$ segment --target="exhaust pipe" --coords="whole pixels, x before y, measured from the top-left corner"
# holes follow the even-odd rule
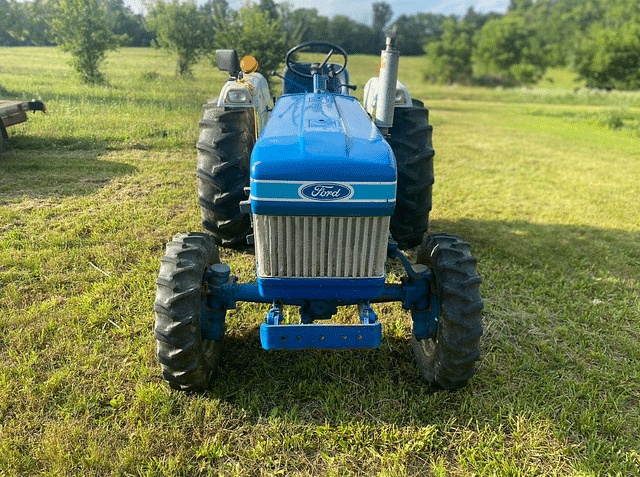
[[[386,42],[386,49],[381,52],[381,60],[378,85],[378,90],[375,123],[383,135],[388,135],[388,129],[392,127],[393,123],[399,61],[400,52],[395,47],[396,39],[395,34],[391,34],[387,33]]]

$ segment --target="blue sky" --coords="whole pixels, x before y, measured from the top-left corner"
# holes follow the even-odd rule
[[[423,12],[463,15],[471,5],[477,11],[486,13],[492,11],[505,13],[510,0],[386,0],[392,7],[394,14],[394,18],[402,14],[412,14]],[[287,0],[295,8],[316,8],[320,15],[331,17],[337,15],[346,15],[361,23],[372,24],[372,5],[376,0]],[[124,0],[137,12],[141,12],[143,8],[143,0]],[[246,3],[246,0],[229,0],[229,5],[236,10]],[[204,0],[198,0],[198,3],[204,3]],[[275,0],[276,4],[284,1]]]

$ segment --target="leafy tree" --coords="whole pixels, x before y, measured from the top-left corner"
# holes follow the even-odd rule
[[[287,45],[290,47],[301,43],[303,38],[309,30],[310,25],[304,9],[293,9],[290,3],[282,3],[278,5],[278,17],[286,33],[287,39]]]
[[[218,22],[215,37],[215,47],[222,49],[235,49],[240,56],[251,55],[257,59],[259,64],[258,71],[269,79],[271,71],[278,69],[287,52],[287,35],[280,20],[272,20],[267,12],[263,11],[258,5],[248,5],[241,8],[231,22]]]
[[[319,15],[317,9],[299,9],[295,11],[304,16],[307,24],[307,27],[303,35],[301,40],[304,41],[319,40],[324,38],[328,38],[329,32],[329,20],[327,17]]]
[[[328,29],[329,21],[327,17],[319,16],[317,9],[300,8],[293,10],[290,3],[280,3],[278,6],[278,17],[287,35],[287,45],[291,47],[303,42],[328,38]]]
[[[328,41],[339,45],[343,47],[347,53],[371,53],[376,52],[375,45],[375,36],[371,28],[366,25],[361,24],[344,15],[337,15],[330,20],[328,24]]]
[[[232,21],[235,14],[230,8],[227,0],[210,0],[199,8],[203,16],[203,30],[205,38],[205,44],[202,49],[204,54],[208,54],[213,47],[215,39],[215,34],[218,24],[223,24]]]
[[[438,81],[448,83],[470,83],[472,78],[473,31],[464,21],[460,22],[454,17],[445,21],[442,25],[443,34],[440,41],[432,42],[427,46],[428,56],[434,68],[427,76]]]
[[[210,0],[203,5],[202,4],[201,11],[209,22],[207,28],[215,29],[215,21],[228,21],[231,15],[231,11],[227,0]]]
[[[178,56],[176,74],[181,77],[190,76],[192,72],[192,68],[205,52],[207,41],[207,24],[205,15],[198,9],[194,0],[182,3],[178,0],[156,0],[148,16],[148,26],[156,35],[156,42],[162,48]]]
[[[578,51],[576,68],[581,77],[585,78],[589,86],[601,88],[610,88],[626,90],[635,90],[640,89],[640,23],[631,22],[620,25],[616,28],[607,28],[600,25],[593,25],[589,37],[584,41]]]
[[[376,36],[371,27],[367,25],[359,23],[355,23],[351,39],[352,49],[348,51],[351,53],[380,54],[380,48],[375,48],[375,40]]]
[[[105,2],[101,0],[59,0],[54,10],[51,27],[57,43],[62,50],[70,53],[72,57],[70,63],[79,75],[84,83],[95,84],[103,83],[105,79],[103,74],[100,70],[100,66],[104,59],[107,51],[117,50],[125,38],[115,35],[111,30]]]
[[[442,34],[442,25],[446,18],[444,15],[437,15],[429,13],[419,13],[411,16],[401,15],[393,24],[397,34],[397,43],[402,55],[420,55],[424,54],[424,45],[430,42],[439,40]]]
[[[611,4],[617,1],[629,3],[630,0],[605,0],[588,0],[538,0],[534,2],[530,0],[513,0],[508,11],[525,19],[526,24],[532,28],[549,66],[557,66],[569,64],[575,55],[577,45],[593,24],[600,21],[605,13],[611,9]]]
[[[478,69],[481,74],[501,76],[507,83],[533,83],[541,77],[545,70],[546,65],[541,46],[536,36],[534,28],[526,23],[524,17],[511,13],[500,19],[491,20],[485,24],[477,35],[476,48],[474,54],[475,60],[478,64]]]
[[[354,46],[356,22],[347,16],[341,15],[336,15],[330,20],[329,24],[328,41],[343,47],[347,53],[355,52]]]
[[[382,50],[385,46],[385,27],[390,21],[392,19],[393,13],[392,7],[387,3],[383,2],[376,2],[372,4],[373,12],[373,22],[372,28],[376,43],[376,49]]]
[[[7,40],[10,38],[8,34],[6,34],[7,25],[9,20],[10,8],[10,3],[6,0],[0,0],[0,45],[6,45]]]
[[[495,19],[499,19],[503,17],[503,15],[499,13],[493,12],[486,13],[476,12],[472,6],[468,8],[466,13],[462,20],[462,21],[467,32],[472,35],[477,31],[481,30],[484,25],[490,20]]]
[[[8,0],[0,0],[0,28],[5,29],[8,22],[8,18],[10,13],[10,5]]]
[[[29,43],[34,45],[49,46],[54,44],[55,38],[51,25],[55,10],[55,3],[49,0],[32,0],[34,1],[24,3],[27,10],[27,23],[28,27],[27,38]]]
[[[260,9],[268,13],[269,18],[273,21],[279,19],[278,7],[273,0],[260,0],[259,5]]]
[[[0,0],[0,44],[10,46],[14,46],[28,44],[26,40],[26,36],[28,32],[28,22],[27,5],[13,0]]]
[[[14,46],[33,45],[53,45],[53,36],[50,26],[55,4],[49,0],[34,0],[27,2],[12,0],[0,0],[0,45]]]
[[[568,20],[567,26],[574,32],[580,32],[584,33],[588,31],[591,26],[603,18],[605,12],[609,7],[611,2],[604,0],[564,0],[557,5],[562,5],[566,8]]]
[[[154,37],[154,35],[146,30],[144,23],[144,16],[134,13],[130,7],[125,5],[124,0],[107,0],[107,9],[114,33],[118,35],[125,35],[128,37],[127,46],[149,46]]]
[[[533,6],[533,0],[510,0],[508,8],[508,12],[516,12],[514,11],[520,12],[525,11],[529,9]]]
[[[525,2],[509,8],[525,19],[526,23],[534,27],[535,33],[549,66],[558,66],[566,64],[574,49],[574,39],[579,32],[575,29],[570,16],[559,12],[563,6],[558,3],[554,5],[551,0],[540,0],[535,3]]]
[[[374,31],[383,31],[385,26],[387,25],[392,18],[393,14],[392,7],[388,3],[384,2],[376,2],[372,4],[373,12],[373,27]]]
[[[616,28],[624,24],[633,23],[637,24],[640,23],[640,3],[628,0],[610,0],[606,3],[606,7],[602,13],[602,23],[605,27]]]

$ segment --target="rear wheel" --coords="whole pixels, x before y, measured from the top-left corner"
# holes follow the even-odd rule
[[[434,182],[432,135],[432,127],[428,121],[428,111],[419,100],[413,100],[413,107],[407,108],[395,108],[393,127],[389,130],[390,136],[389,142],[393,150],[396,159],[398,175],[396,206],[390,225],[391,234],[401,249],[413,248],[421,244],[423,236],[428,228],[429,215],[432,205],[432,186]]]
[[[207,340],[202,337],[200,322],[207,294],[204,279],[205,273],[212,264],[219,263],[218,249],[212,237],[202,233],[177,234],[167,245],[165,255],[161,260],[160,271],[157,280],[157,290],[154,308],[156,316],[154,334],[157,345],[157,354],[162,370],[163,377],[167,380],[172,388],[180,390],[196,391],[205,390],[212,375],[217,368],[220,358],[222,346],[221,341]]]
[[[200,122],[200,133],[197,145],[198,155],[197,168],[198,190],[198,200],[201,211],[203,228],[215,237],[217,245],[229,248],[243,248],[247,245],[246,238],[251,232],[250,214],[240,212],[239,203],[247,198],[243,188],[249,186],[250,157],[255,141],[255,126],[253,108],[237,108],[233,109],[220,107],[215,103],[208,103],[204,108],[203,118]]]
[[[435,273],[436,293],[439,303],[439,311],[437,331],[433,338],[417,340],[413,334],[412,343],[416,362],[425,380],[432,386],[445,389],[457,389],[466,385],[469,379],[474,373],[474,365],[480,354],[479,341],[483,333],[481,312],[484,306],[480,294],[480,277],[476,270],[476,258],[470,254],[470,245],[457,236],[448,234],[434,234],[426,237],[418,252],[417,262],[431,267]]]

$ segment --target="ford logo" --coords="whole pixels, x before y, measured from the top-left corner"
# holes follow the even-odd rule
[[[353,188],[350,186],[345,184],[331,183],[310,183],[312,184],[302,185],[299,190],[299,195],[303,198],[316,201],[331,201],[349,199],[353,194]]]

